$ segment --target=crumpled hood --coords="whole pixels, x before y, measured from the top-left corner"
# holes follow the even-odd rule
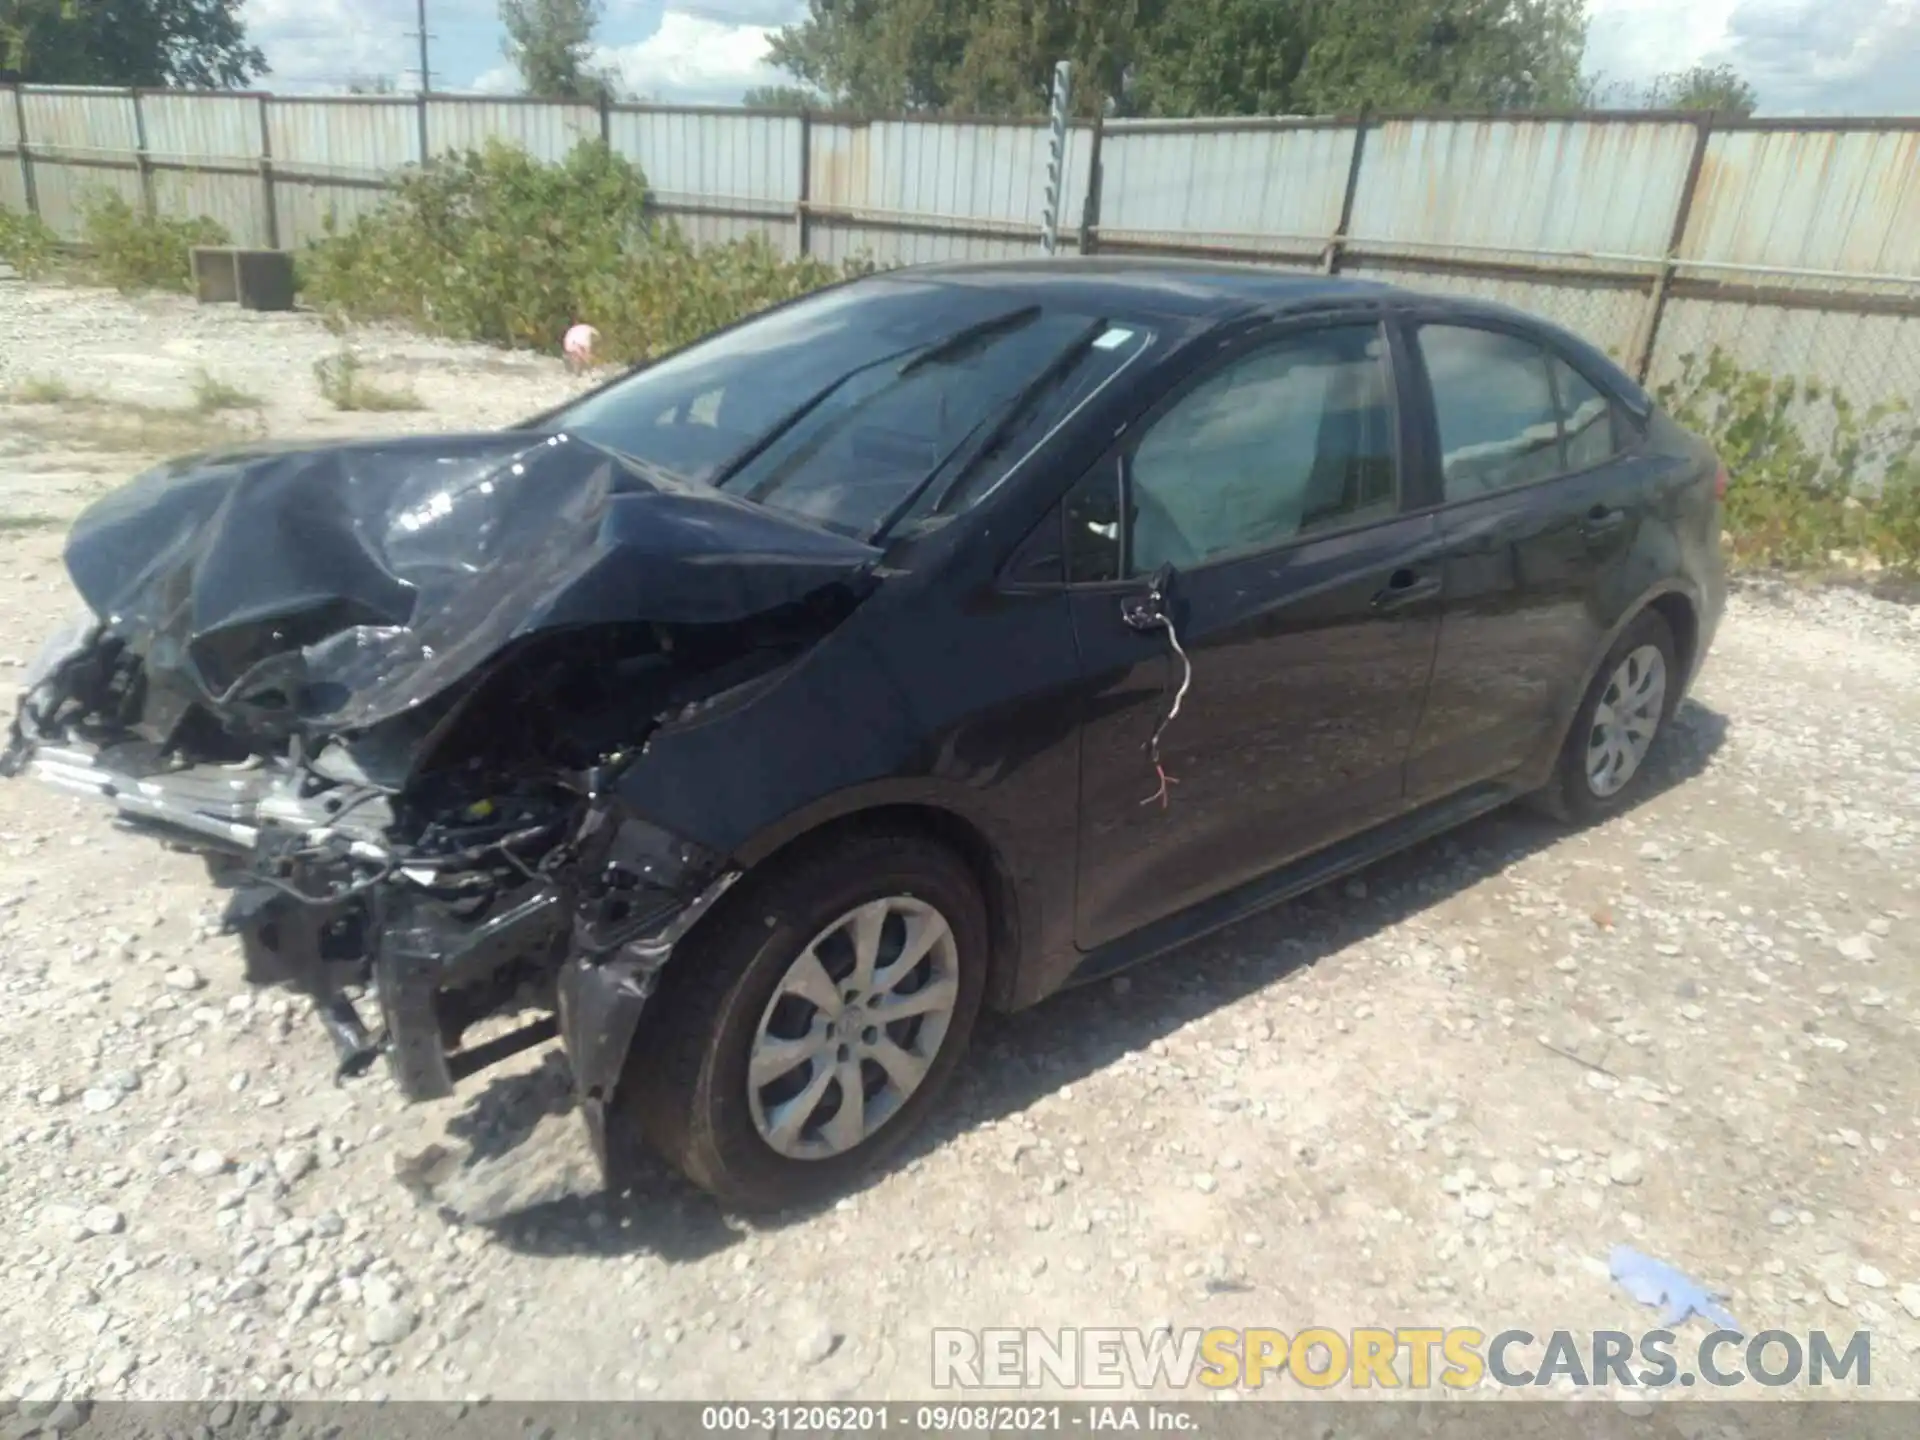
[[[75,523],[65,561],[80,594],[109,631],[143,659],[148,688],[144,729],[156,737],[196,702],[245,729],[307,734],[364,729],[421,705],[476,671],[514,642],[539,632],[606,624],[720,625],[766,613],[871,575],[879,554],[870,546],[703,486],[678,484],[572,435],[522,431],[240,449],[161,466],[94,504]]]

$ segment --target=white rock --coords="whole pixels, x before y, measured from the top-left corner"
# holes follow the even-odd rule
[[[1884,1289],[1888,1285],[1887,1277],[1876,1268],[1863,1262],[1855,1272],[1855,1281],[1863,1287],[1874,1290]]]
[[[79,1220],[80,1227],[89,1235],[102,1236],[120,1233],[125,1227],[125,1218],[121,1211],[106,1206],[95,1206],[84,1211]]]
[[[1629,1150],[1616,1153],[1610,1157],[1608,1164],[1608,1177],[1615,1185],[1630,1186],[1639,1184],[1644,1175],[1644,1160],[1638,1152]]]
[[[403,1304],[393,1303],[374,1306],[368,1310],[365,1321],[365,1335],[369,1344],[378,1347],[389,1347],[399,1343],[411,1334],[417,1323],[417,1317],[413,1310]]]
[[[1920,1285],[1908,1284],[1901,1287],[1897,1293],[1897,1298],[1900,1304],[1914,1320],[1920,1320]]]
[[[132,1354],[123,1350],[111,1351],[101,1362],[97,1374],[97,1382],[104,1386],[115,1386],[132,1374],[137,1365],[137,1358]]]
[[[231,1163],[227,1157],[219,1152],[209,1149],[203,1149],[195,1152],[188,1162],[187,1168],[191,1174],[200,1179],[211,1179],[223,1174],[229,1167]]]
[[[196,970],[189,966],[180,966],[166,972],[164,979],[167,987],[181,991],[195,991],[205,986],[205,980]]]
[[[1525,1173],[1520,1166],[1509,1161],[1501,1161],[1493,1164],[1490,1174],[1493,1185],[1502,1190],[1510,1190],[1518,1188],[1525,1184]]]
[[[823,1323],[810,1327],[800,1338],[796,1347],[796,1356],[804,1365],[816,1365],[827,1359],[837,1348],[840,1338],[829,1325]]]
[[[1837,949],[1844,958],[1858,962],[1872,961],[1875,957],[1874,940],[1868,935],[1863,933],[1844,938],[1837,943]]]

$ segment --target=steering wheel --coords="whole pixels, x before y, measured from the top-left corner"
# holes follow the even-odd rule
[[[1148,492],[1135,485],[1129,491],[1134,514],[1132,537],[1132,568],[1136,574],[1150,574],[1162,564],[1173,564],[1176,568],[1197,565],[1203,557],[1175,522],[1165,506]]]

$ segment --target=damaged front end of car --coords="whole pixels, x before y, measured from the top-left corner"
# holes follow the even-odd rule
[[[740,876],[729,857],[648,823],[622,789],[658,729],[754,698],[842,620],[877,583],[877,554],[864,544],[664,475],[565,435],[511,433],[232,453],[156,470],[99,503],[74,526],[66,562],[88,609],[31,670],[0,770],[110,802],[120,825],[201,853],[228,896],[226,927],[242,941],[248,980],[303,992],[332,1039],[343,1079],[384,1060],[408,1100],[443,1098],[472,1073],[556,1036],[563,1041],[598,1155],[608,1164],[603,1120],[641,1016],[676,945]]]

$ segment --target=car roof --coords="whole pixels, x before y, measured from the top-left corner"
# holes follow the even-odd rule
[[[1244,315],[1312,312],[1372,301],[1393,301],[1466,320],[1502,322],[1567,351],[1583,362],[1582,368],[1643,411],[1653,403],[1642,387],[1612,358],[1578,334],[1542,316],[1476,296],[1413,290],[1381,282],[1232,262],[1157,257],[1059,256],[987,261],[933,263],[877,272],[875,280],[892,278],[966,286],[1088,314],[1170,319],[1200,329]]]
[[[1056,303],[1067,309],[1155,315],[1197,320],[1220,319],[1251,312],[1312,309],[1407,294],[1394,286],[1352,278],[1281,270],[1250,264],[1183,259],[1135,257],[1072,257],[937,263],[881,272],[882,277],[967,286]]]

